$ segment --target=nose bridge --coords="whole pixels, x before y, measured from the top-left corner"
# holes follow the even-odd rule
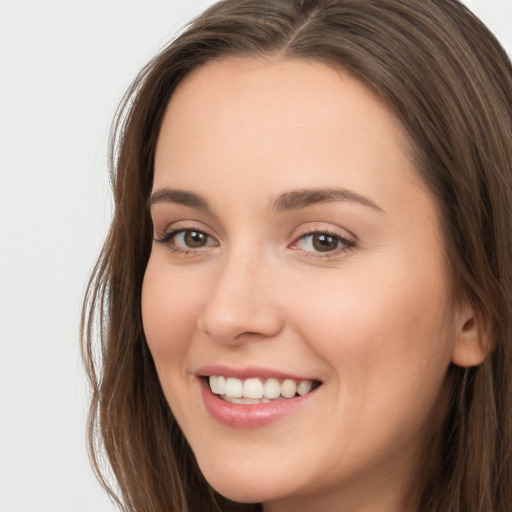
[[[251,335],[251,340],[255,337],[270,337],[275,335],[282,329],[282,318],[277,303],[275,291],[275,274],[273,264],[263,251],[258,251],[253,248],[246,250],[233,250],[225,254],[219,266],[215,281],[210,295],[204,306],[199,319],[199,325],[202,330],[218,342],[227,343],[237,343],[246,338],[242,335]]]

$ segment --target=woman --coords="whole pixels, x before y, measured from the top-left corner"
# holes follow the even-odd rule
[[[119,502],[128,511],[208,510],[459,511],[506,512],[512,505],[511,293],[512,289],[512,73],[507,55],[483,25],[456,0],[228,0],[211,7],[145,68],[130,90],[117,120],[112,159],[116,215],[91,283],[84,310],[84,354],[93,389],[89,438],[94,462],[99,474],[99,450],[104,447],[119,486]],[[92,347],[96,325],[103,342],[99,352]]]

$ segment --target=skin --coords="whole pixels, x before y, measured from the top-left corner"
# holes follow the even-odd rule
[[[409,157],[407,136],[391,112],[368,88],[347,74],[320,63],[277,59],[253,60],[241,58],[207,64],[188,77],[173,95],[164,118],[156,150],[152,214],[156,234],[143,285],[142,310],[145,332],[166,398],[192,448],[205,477],[218,492],[237,502],[264,502],[272,512],[326,510],[349,512],[391,512],[415,510],[406,497],[423,455],[442,416],[448,388],[447,371],[451,362],[470,366],[482,359],[473,312],[467,304],[452,305],[436,206]],[[273,423],[260,428],[235,428],[216,421],[206,410],[200,391],[198,368],[215,363],[240,368],[255,366],[320,380],[322,384],[305,406]],[[339,199],[278,211],[271,205],[278,196],[291,190],[346,189],[363,200]],[[209,210],[157,198],[164,188],[193,192],[208,201]],[[202,231],[206,245],[188,248],[184,233],[159,243],[171,229]],[[334,234],[336,249],[325,252],[314,249],[312,232]]]

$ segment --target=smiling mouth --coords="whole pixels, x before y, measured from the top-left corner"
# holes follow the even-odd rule
[[[286,400],[305,395],[309,393],[320,386],[322,382],[311,380],[301,380],[269,378],[264,379],[258,378],[239,379],[234,377],[214,376],[213,375],[206,378],[211,391],[221,399],[231,403],[247,405],[258,404],[264,404],[279,400]]]

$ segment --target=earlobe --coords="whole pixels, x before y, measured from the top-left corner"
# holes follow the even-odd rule
[[[458,366],[465,367],[471,367],[481,365],[492,349],[490,339],[482,320],[475,313],[474,308],[467,304],[460,311],[458,322],[454,347],[452,355],[452,363]]]

